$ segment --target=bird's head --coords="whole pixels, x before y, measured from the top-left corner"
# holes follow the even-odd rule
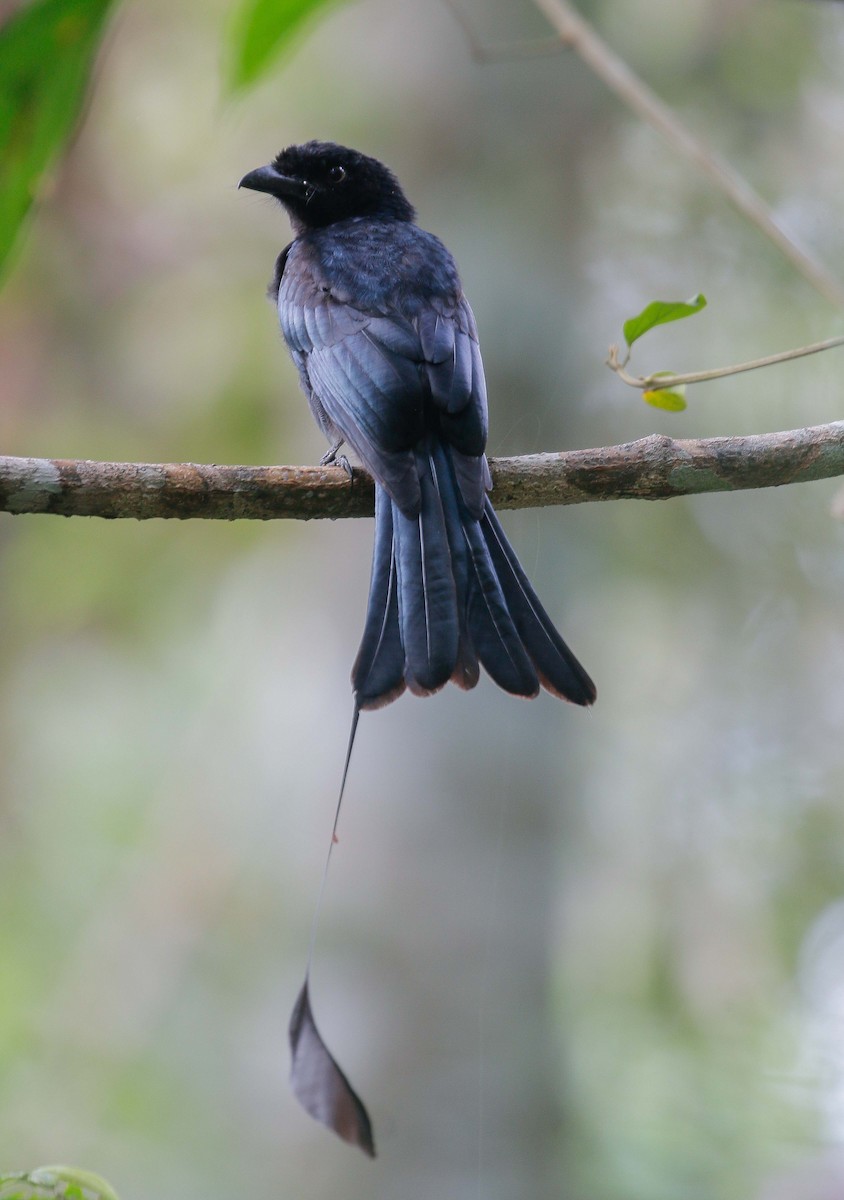
[[[324,227],[352,217],[364,216],[413,221],[415,213],[392,172],[378,160],[351,149],[328,142],[311,141],[302,145],[291,146],[280,152],[271,163],[250,172],[242,178],[238,186],[272,195],[286,208],[296,232]]]

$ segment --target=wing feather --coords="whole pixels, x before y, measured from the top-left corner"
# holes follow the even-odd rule
[[[401,510],[411,516],[418,515],[421,495],[412,453],[430,432],[439,435],[463,457],[457,472],[460,491],[469,509],[479,515],[489,478],[483,454],[487,435],[486,393],[473,314],[464,296],[450,302],[439,296],[406,311],[400,304],[368,308],[350,303],[344,289],[332,288],[300,269],[284,272],[277,297],[281,327],[298,367],[305,390],[366,467],[383,484]]]

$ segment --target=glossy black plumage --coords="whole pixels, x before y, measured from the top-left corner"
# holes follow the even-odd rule
[[[378,161],[334,144],[313,142],[283,150],[273,163],[246,176],[240,185],[273,194],[287,208],[296,237],[279,258],[274,285],[281,327],[313,414],[335,451],[345,442],[376,479],[376,517],[372,576],[364,633],[352,677],[358,708],[374,708],[390,702],[407,687],[419,695],[434,693],[450,679],[466,689],[476,685],[480,665],[509,693],[530,697],[541,687],[582,706],[594,702],[595,686],[562,640],[538,600],[502,530],[487,495],[492,485],[484,453],[487,439],[486,390],[475,322],[452,258],[442,242],[413,223],[414,213],[393,175]]]

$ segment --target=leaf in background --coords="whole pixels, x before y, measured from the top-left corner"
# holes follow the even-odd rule
[[[35,1200],[46,1193],[36,1191],[29,1185],[25,1174],[15,1174],[0,1176],[0,1200]]]
[[[338,0],[246,0],[237,12],[232,37],[233,46],[228,75],[228,87],[231,94],[255,82],[289,45],[292,38],[301,30],[301,26],[311,17],[322,13]]]
[[[117,1200],[116,1192],[101,1177],[89,1171],[63,1166],[52,1166],[38,1169],[31,1172],[0,1177],[0,1200],[78,1200]]]
[[[88,80],[111,0],[36,0],[11,16],[0,28],[0,272],[6,264],[20,226],[36,195],[44,172],[72,134],[83,105]]]
[[[686,410],[687,406],[685,398],[685,385],[677,385],[679,386],[644,390],[642,394],[643,400],[653,407],[671,412],[680,412]],[[668,381],[672,376],[672,372],[658,372],[652,378],[664,378]]]
[[[623,326],[623,332],[628,348],[646,332],[656,326],[688,317],[702,310],[708,304],[703,294],[698,294],[686,302],[671,302],[655,301],[646,306],[638,315],[626,321]]]
[[[361,1148],[370,1158],[376,1156],[370,1119],[364,1106],[324,1043],[314,1021],[309,998],[309,981],[307,975],[290,1018],[289,1035],[292,1056],[291,1083],[294,1094],[308,1113],[344,1140]]]

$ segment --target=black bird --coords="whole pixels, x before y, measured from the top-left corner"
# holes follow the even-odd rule
[[[533,698],[541,687],[574,703],[589,706],[597,695],[592,681],[562,639],[538,599],[502,529],[487,494],[492,485],[485,454],[488,427],[486,390],[475,321],[450,253],[437,238],[414,224],[415,214],[393,173],[376,159],[332,143],[314,141],[285,149],[269,164],[247,174],[238,186],[273,195],[288,212],[295,238],[279,255],[269,295],[277,301],[280,324],[314,417],[333,447],[322,461],[331,462],[345,442],[376,480],[375,541],[369,600],[362,641],[351,675],[357,710],[378,708],[399,696],[406,687],[420,696],[434,693],[451,680],[466,690],[478,683],[480,663],[502,689],[516,695]]]

